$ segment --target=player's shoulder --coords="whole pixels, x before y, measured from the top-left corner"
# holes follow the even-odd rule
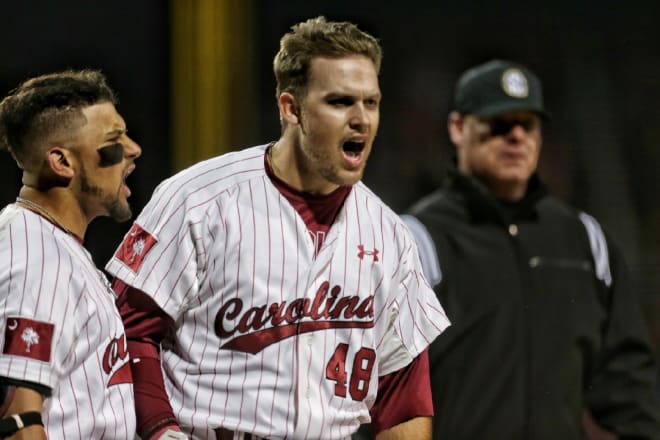
[[[10,252],[14,245],[14,236],[21,237],[26,237],[27,235],[28,226],[23,218],[21,210],[17,205],[11,204],[3,208],[0,212],[0,248],[2,253]],[[2,258],[2,263],[8,263],[9,258]]]
[[[173,201],[189,200],[187,201],[211,200],[218,195],[246,181],[265,176],[264,159],[265,148],[269,145],[261,145],[227,153],[202,161],[182,170],[160,183],[154,193],[152,199],[161,209],[163,205],[171,205]]]
[[[353,189],[352,193],[355,198],[369,204],[380,207],[389,213],[394,214],[394,211],[375,193],[362,181],[358,181],[357,183],[353,185]]]
[[[38,231],[39,235],[43,229],[42,217],[35,213],[26,209],[22,208],[15,204],[11,204],[0,210],[0,236],[4,239],[16,240],[25,237],[34,236]]]
[[[21,212],[20,208],[14,204],[11,204],[4,207],[0,212],[0,231],[4,232],[6,230],[7,226],[11,224],[16,221],[19,216]]]
[[[367,186],[361,181],[360,181],[353,186],[352,196],[357,207],[358,212],[365,208],[372,213],[376,210],[378,211],[378,216],[373,218],[379,218],[382,223],[391,225],[397,227],[404,225],[404,224],[399,215],[385,202]]]
[[[3,252],[10,253],[15,261],[25,261],[42,258],[46,261],[53,261],[53,259],[64,262],[70,261],[70,257],[80,254],[78,248],[83,249],[70,234],[56,226],[40,215],[17,205],[13,204],[5,207],[0,213],[0,248]],[[3,259],[2,263],[10,264],[8,259]]]
[[[264,154],[268,145],[261,145],[230,152],[201,161],[175,174],[163,182],[196,189],[201,187],[214,186],[228,186],[244,180],[253,178],[264,174]]]

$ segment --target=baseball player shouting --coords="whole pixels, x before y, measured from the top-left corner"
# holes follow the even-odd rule
[[[25,82],[0,103],[0,143],[9,150],[23,172],[23,185],[15,204],[7,205],[0,214],[0,384],[7,393],[0,417],[0,436],[24,439],[133,439],[135,434],[133,389],[124,327],[114,303],[114,293],[102,272],[96,268],[82,243],[88,224],[97,216],[109,216],[119,221],[129,220],[131,213],[127,200],[131,192],[124,182],[135,166],[133,162],[141,153],[140,147],[127,136],[125,122],[115,109],[115,96],[100,73],[95,71],[66,71],[33,78]]]
[[[349,22],[329,22],[320,17],[296,25],[283,38],[274,62],[282,134],[278,141],[221,156],[194,165],[161,184],[106,267],[114,276],[132,357],[139,433],[143,439],[175,437],[213,439],[346,439],[371,417],[380,439],[430,439],[431,404],[426,347],[449,323],[431,288],[423,277],[416,247],[405,225],[360,180],[378,128],[380,93],[378,77],[382,54],[378,41]]]

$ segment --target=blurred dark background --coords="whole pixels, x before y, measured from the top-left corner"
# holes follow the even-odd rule
[[[21,2],[3,2],[0,8],[0,94],[4,95],[26,77],[67,68],[97,68],[104,71],[120,99],[119,110],[127,122],[131,136],[143,146],[143,155],[129,181],[136,214],[143,207],[157,183],[192,162],[224,152],[277,139],[279,132],[271,64],[282,34],[294,23],[321,14],[333,20],[351,20],[380,39],[385,55],[380,81],[384,97],[381,109],[381,127],[364,181],[398,212],[438,185],[453,151],[446,134],[445,117],[451,108],[453,83],[464,69],[492,58],[506,58],[526,64],[543,79],[551,121],[545,124],[540,173],[555,193],[598,218],[623,249],[627,257],[658,352],[660,348],[660,184],[660,62],[660,6],[657,2],[585,1],[476,1],[446,2],[437,0],[396,2],[345,0],[114,0],[110,2],[25,0]],[[85,242],[99,266],[103,266],[129,226],[98,218],[89,229]],[[13,201],[20,186],[20,174],[8,153],[0,155],[0,207]]]

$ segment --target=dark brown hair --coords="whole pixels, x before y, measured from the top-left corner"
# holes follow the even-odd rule
[[[335,58],[353,55],[363,55],[370,59],[379,73],[382,57],[382,50],[376,38],[365,32],[359,30],[355,24],[347,22],[328,22],[323,15],[292,26],[292,31],[284,35],[280,41],[280,50],[275,56],[273,66],[277,83],[276,96],[279,97],[284,92],[288,92],[299,98],[304,96],[309,78],[309,72],[311,60],[316,57],[328,57]]]
[[[117,103],[116,95],[108,85],[105,76],[99,71],[86,69],[77,71],[71,70],[43,75],[26,80],[0,102],[0,148],[9,150],[22,169],[40,155],[38,151],[49,146],[44,145],[53,135],[68,130],[83,117],[81,109],[102,102]]]

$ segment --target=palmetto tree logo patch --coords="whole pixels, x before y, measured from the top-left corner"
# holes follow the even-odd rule
[[[8,317],[5,326],[5,336],[3,348],[3,354],[8,354],[30,358],[46,362],[50,362],[52,341],[54,329],[54,324],[20,317]]]
[[[137,272],[146,255],[152,247],[157,241],[153,236],[136,223],[135,223],[125,237],[120,247],[117,251],[115,256],[129,267],[135,272]]]

